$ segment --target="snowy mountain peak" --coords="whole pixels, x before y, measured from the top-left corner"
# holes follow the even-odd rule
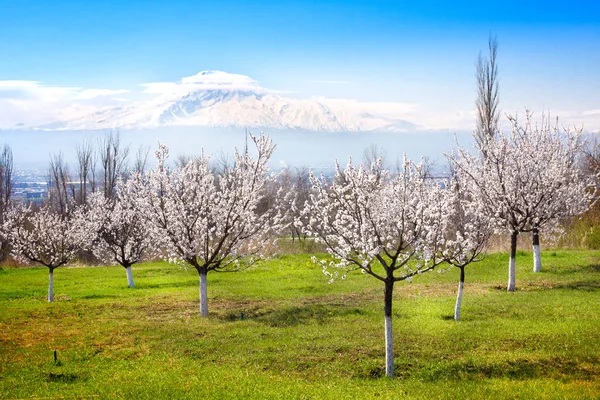
[[[176,82],[156,82],[141,85],[144,93],[153,95],[152,99],[113,107],[104,107],[93,112],[80,114],[76,117],[53,122],[38,128],[43,129],[84,130],[147,128],[170,126],[232,127],[270,129],[294,129],[314,131],[405,131],[415,129],[416,126],[396,116],[396,112],[382,111],[380,105],[373,103],[362,103],[355,100],[335,100],[320,98],[296,99],[283,96],[260,86],[256,80],[244,75],[208,70],[183,78]]]
[[[209,70],[205,71],[202,71],[192,76],[182,78],[180,82],[183,85],[196,85],[205,89],[214,89],[218,88],[225,89],[231,89],[235,88],[239,89],[243,88],[252,89],[261,89],[258,82],[245,75],[235,74],[225,72],[216,70]]]

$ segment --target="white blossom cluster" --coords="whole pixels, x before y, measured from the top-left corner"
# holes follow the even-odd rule
[[[86,228],[84,209],[78,208],[66,215],[56,212],[51,206],[45,206],[38,210],[34,210],[30,207],[26,208],[14,207],[8,211],[2,229],[10,241],[12,254],[21,261],[38,263],[47,267],[52,270],[65,264],[72,260],[79,250],[91,244],[94,239],[95,232]]]
[[[132,197],[133,193],[129,190],[129,186],[120,181],[115,198],[106,198],[103,193],[95,193],[89,198],[88,213],[86,221],[89,230],[98,233],[92,249],[95,256],[106,263],[117,263],[125,267],[140,262],[145,251],[151,244],[146,223],[140,216],[135,205],[135,198]]]
[[[161,145],[156,154],[159,165],[145,176],[136,176],[128,181],[127,190],[136,200],[136,206],[156,247],[167,253],[165,257],[172,261],[193,266],[200,272],[237,269],[242,264],[250,264],[263,255],[268,241],[272,239],[273,233],[279,231],[286,222],[286,207],[292,206],[288,196],[279,192],[271,204],[265,204],[267,185],[277,177],[269,173],[268,161],[275,148],[270,137],[261,135],[256,137],[250,136],[256,147],[257,157],[253,158],[249,152],[235,152],[235,163],[218,175],[211,170],[208,157],[204,153],[172,171],[168,165],[168,148]]]
[[[470,186],[470,192],[483,207],[483,212],[493,220],[497,231],[524,232],[542,228],[550,230],[558,229],[561,218],[577,215],[586,211],[595,195],[594,176],[583,174],[576,164],[581,145],[581,129],[567,129],[556,124],[551,124],[549,118],[543,117],[539,125],[532,123],[532,115],[527,111],[525,124],[521,125],[516,117],[509,117],[513,128],[508,136],[498,135],[486,142],[485,148],[478,149],[479,154],[475,155],[460,147],[456,156],[452,160],[461,182]]]
[[[340,275],[335,268],[343,269],[342,278],[346,272],[359,269],[363,272],[383,281],[390,280],[394,281],[409,280],[416,274],[432,269],[444,260],[443,248],[446,243],[445,233],[452,210],[445,205],[451,199],[438,183],[426,178],[423,163],[417,164],[405,159],[401,171],[395,176],[381,168],[381,159],[366,168],[362,165],[355,166],[351,159],[343,171],[336,162],[336,176],[330,183],[323,175],[319,178],[311,174],[311,180],[314,191],[303,211],[303,217],[309,221],[305,229],[319,241],[325,244],[334,261],[320,260],[324,273],[333,279]],[[447,242],[457,248],[459,242],[463,252],[471,245],[456,235]],[[454,249],[449,251],[458,258],[460,252]]]

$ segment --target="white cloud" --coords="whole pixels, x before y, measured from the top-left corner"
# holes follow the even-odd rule
[[[99,97],[103,97],[115,95],[119,94],[128,93],[130,90],[122,89],[118,89],[114,90],[108,89],[87,89],[78,93],[76,97],[79,99],[90,99]]]
[[[318,84],[337,85],[342,85],[349,84],[353,83],[353,82],[345,80],[305,80],[300,82],[305,83],[313,83]]]
[[[198,74],[180,79],[178,82],[157,82],[141,84],[140,86],[144,87],[143,93],[170,95],[184,95],[199,90],[222,89],[232,89],[262,91],[267,90],[259,86],[258,82],[246,76],[237,74],[231,74],[220,71],[203,71]]]
[[[582,112],[582,115],[585,116],[600,116],[600,109],[593,109],[595,110],[590,110]]]
[[[282,117],[284,115],[299,127],[317,113],[323,112],[321,104],[330,110],[341,125],[361,130],[367,130],[389,125],[390,129],[411,130],[411,124],[427,129],[439,129],[459,131],[470,130],[475,126],[475,110],[456,109],[449,105],[442,110],[432,110],[428,105],[405,102],[367,102],[351,99],[314,97],[309,99],[291,99],[285,90],[275,90],[264,88],[255,80],[247,76],[217,71],[205,71],[173,82],[153,82],[141,84],[139,90],[131,91],[124,89],[86,88],[71,86],[52,86],[38,81],[20,80],[0,80],[0,129],[12,128],[21,124],[27,127],[36,127],[55,122],[80,121],[82,126],[97,126],[97,121],[118,126],[135,126],[140,123],[157,124],[163,112],[169,105],[177,103],[186,94],[201,90],[218,89],[228,89],[245,90],[266,95],[262,100],[245,101],[235,106],[221,104],[195,111],[187,117],[172,119],[172,124],[221,123],[241,123],[266,121],[274,126],[291,123]],[[582,111],[553,111],[551,115],[559,115],[561,123],[566,125],[583,124],[587,131],[600,130],[600,109]],[[337,85],[351,82],[338,80],[315,80],[306,82]],[[265,118],[262,107],[279,111]],[[298,110],[298,114],[284,112],[291,107]],[[318,118],[313,118],[314,125],[319,126]],[[286,105],[285,108],[277,109],[277,105]],[[402,125],[402,120],[411,123]],[[145,100],[133,102],[135,98]],[[506,121],[503,115],[500,121]]]
[[[110,97],[114,95],[128,93],[126,89],[88,89],[77,87],[47,85],[37,81],[21,80],[0,80],[0,129],[9,129],[19,125],[30,126],[37,126],[78,117],[95,112],[107,106],[118,104],[118,101]]]
[[[0,81],[0,98],[34,99],[32,98],[42,99],[48,101],[57,101],[62,98],[71,96],[82,89],[75,87],[46,86],[36,81],[14,80],[6,80],[4,81]]]

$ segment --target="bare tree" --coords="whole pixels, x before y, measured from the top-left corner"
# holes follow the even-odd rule
[[[150,146],[144,146],[140,145],[137,150],[132,171],[135,173],[143,175],[145,172],[147,165],[150,150]]]
[[[5,217],[9,207],[11,198],[14,180],[13,163],[13,157],[11,147],[5,144],[0,153],[0,224],[4,223]],[[4,261],[8,254],[9,246],[9,241],[4,235],[0,235],[0,262]]]
[[[77,201],[80,204],[87,204],[88,190],[88,184],[93,193],[95,190],[95,163],[96,161],[93,143],[89,141],[85,141],[77,146],[76,151],[78,166],[79,189]]]
[[[234,163],[234,161],[226,152],[222,151],[212,158],[211,156],[211,168],[212,172],[216,175],[222,175],[232,167]],[[247,143],[246,148],[247,150]]]
[[[103,193],[106,198],[114,198],[118,180],[125,171],[126,167],[126,162],[129,152],[129,147],[122,147],[120,137],[118,133],[114,134],[113,132],[107,134],[99,144],[99,157],[102,170],[103,178],[102,182],[103,186]]]
[[[194,156],[189,154],[185,154],[183,153],[178,155],[175,161],[176,167],[180,168],[186,165],[190,162],[194,160]]]
[[[48,198],[50,205],[63,215],[67,213],[70,200],[69,192],[74,195],[75,190],[72,186],[68,165],[64,160],[61,152],[51,155],[49,169],[48,192]]]
[[[480,52],[476,64],[477,96],[476,102],[477,114],[477,121],[474,136],[477,146],[485,156],[485,146],[490,139],[495,137],[498,131],[499,115],[499,111],[498,107],[499,101],[497,55],[498,43],[496,38],[490,36],[488,42],[489,58],[484,58]]]
[[[386,153],[385,149],[373,143],[363,150],[362,160],[365,166],[369,166],[381,159],[381,162],[385,169],[385,163]]]

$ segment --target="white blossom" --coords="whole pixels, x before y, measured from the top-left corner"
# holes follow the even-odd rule
[[[146,177],[136,176],[130,180],[129,190],[135,194],[137,207],[147,225],[148,233],[155,247],[164,251],[163,257],[173,262],[184,263],[194,267],[200,273],[201,285],[209,271],[232,271],[248,265],[265,256],[274,233],[279,231],[286,222],[286,208],[291,206],[291,200],[282,192],[270,204],[266,195],[267,186],[276,180],[276,175],[270,174],[268,164],[275,147],[270,138],[263,135],[256,137],[249,135],[256,147],[257,155],[254,159],[248,151],[242,153],[235,151],[235,164],[216,175],[209,166],[210,157],[204,153],[172,171],[168,165],[168,149],[162,144],[157,152],[158,167],[150,171]],[[208,314],[207,301],[201,299],[202,315]],[[206,295],[201,289],[201,297]]]

